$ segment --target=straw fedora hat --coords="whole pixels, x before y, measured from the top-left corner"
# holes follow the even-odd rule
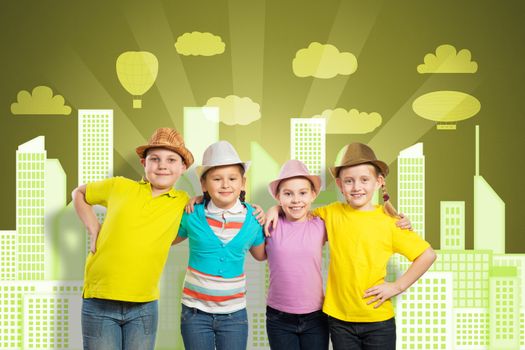
[[[229,142],[225,141],[219,141],[208,146],[204,152],[202,161],[202,165],[196,167],[196,173],[199,179],[201,178],[203,174],[211,168],[221,166],[232,165],[237,164],[241,165],[244,169],[245,173],[247,172],[250,165],[250,161],[243,162],[239,157],[235,149]]]
[[[381,170],[382,175],[386,177],[388,175],[389,169],[388,165],[382,161],[378,160],[375,155],[372,149],[366,145],[361,143],[352,143],[347,146],[346,151],[342,158],[340,164],[330,168],[330,172],[333,177],[337,178],[340,168],[358,165],[368,163],[375,165]]]
[[[140,158],[144,158],[145,153],[148,149],[153,148],[163,148],[171,150],[177,153],[182,157],[187,168],[188,168],[193,164],[194,160],[192,153],[185,147],[184,141],[181,135],[175,129],[171,128],[157,128],[154,132],[148,141],[148,144],[140,146],[136,148],[136,152]]]
[[[274,180],[268,185],[268,189],[271,195],[276,199],[278,187],[280,182],[286,179],[298,177],[302,177],[306,178],[311,181],[314,187],[314,190],[317,195],[319,194],[321,186],[321,180],[320,176],[315,175],[311,175],[306,165],[302,162],[298,160],[288,160],[282,167],[278,178]]]

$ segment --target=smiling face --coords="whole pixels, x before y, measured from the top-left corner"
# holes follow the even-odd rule
[[[202,192],[208,192],[214,204],[218,207],[224,209],[229,209],[234,206],[242,190],[245,190],[245,178],[241,172],[241,165],[228,165],[226,166],[215,167],[210,169],[206,172],[201,180]]]
[[[369,164],[361,164],[355,166],[343,168],[339,171],[339,174],[336,180],[338,186],[346,201],[352,208],[366,211],[373,210],[372,198],[376,190],[380,188],[384,180],[383,176],[377,174],[377,172],[373,165]]]
[[[150,182],[153,194],[156,195],[164,193],[170,190],[186,169],[186,167],[180,155],[173,151],[162,148],[152,148],[147,151],[146,157],[141,159],[141,162],[144,167],[146,179]]]
[[[277,197],[278,200],[288,221],[302,221],[306,220],[312,202],[315,200],[316,194],[311,183],[307,178],[300,177],[283,180],[279,183]]]

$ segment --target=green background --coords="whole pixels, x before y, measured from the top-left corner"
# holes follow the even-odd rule
[[[0,138],[2,154],[0,230],[15,229],[15,151],[19,145],[39,135],[46,135],[47,158],[58,158],[67,174],[69,192],[77,185],[77,109],[115,109],[114,139],[115,149],[114,174],[139,179],[138,161],[129,145],[139,145],[159,126],[173,126],[183,130],[183,106],[202,106],[213,96],[248,96],[261,105],[261,119],[247,126],[220,126],[220,138],[232,142],[244,159],[250,158],[249,141],[258,141],[280,164],[289,158],[290,117],[309,117],[335,107],[381,113],[384,124],[369,135],[327,135],[327,166],[331,165],[342,146],[353,141],[367,142],[377,135],[374,145],[379,158],[392,161],[399,151],[417,142],[423,142],[426,159],[426,237],[435,248],[439,248],[439,202],[443,200],[462,200],[466,202],[466,248],[473,248],[473,222],[474,126],[479,124],[481,134],[480,173],[506,203],[506,253],[525,253],[524,223],[520,218],[525,209],[523,183],[524,161],[525,66],[525,1],[490,1],[209,1],[2,1],[0,5],[1,47]],[[456,131],[437,131],[432,122],[417,117],[410,107],[416,96],[436,90],[454,90],[467,92],[481,101],[481,111],[475,117],[458,123]],[[340,50],[355,53],[359,68],[353,75],[324,80],[294,77],[291,63],[297,51],[314,41],[333,44]],[[132,110],[131,97],[121,86],[115,72],[115,59],[124,51],[143,50],[153,52],[159,60],[159,74],[156,84],[144,95],[142,110]],[[9,109],[20,90],[30,90],[39,85],[45,85],[64,97],[73,110],[70,116],[13,116]],[[468,48],[479,67],[476,74],[420,75],[416,70],[425,54],[434,52],[440,44],[452,44],[458,49]],[[222,37],[227,46],[224,54],[210,57],[179,56],[174,47],[177,36],[190,31],[211,32]],[[396,204],[396,165],[394,160],[388,182],[391,194]],[[120,127],[122,120],[129,120],[140,132],[143,138],[132,136]],[[381,128],[391,120],[394,131],[381,133]]]

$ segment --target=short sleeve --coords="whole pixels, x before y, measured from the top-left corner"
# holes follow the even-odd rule
[[[264,243],[265,239],[263,232],[262,226],[257,223],[255,227],[256,227],[256,236],[254,241],[252,245],[252,247],[258,246],[263,243]]]
[[[401,254],[411,261],[415,260],[421,254],[431,245],[424,240],[416,233],[412,231],[408,230],[404,230],[394,226],[393,231],[392,243],[394,252]]]
[[[103,180],[95,182],[91,182],[86,185],[86,193],[85,198],[87,203],[91,205],[100,205],[107,206],[108,199],[110,197],[116,182],[118,181],[118,178],[114,177]]]
[[[326,219],[327,213],[326,206],[322,206],[317,208],[312,211],[312,215],[313,215],[320,218],[324,220]]]
[[[189,213],[188,215],[185,211],[184,213],[181,220],[177,235],[178,236],[182,238],[187,238],[188,236],[188,229],[187,224],[188,226],[188,221]]]

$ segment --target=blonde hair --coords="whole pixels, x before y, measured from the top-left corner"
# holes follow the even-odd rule
[[[400,217],[397,211],[393,205],[390,200],[390,196],[388,194],[386,186],[386,176],[382,173],[380,168],[374,164],[372,163],[365,163],[372,165],[375,170],[376,174],[376,176],[381,176],[383,179],[383,183],[381,186],[382,195],[383,201],[383,209],[385,213],[392,217],[396,218],[400,218]]]
[[[383,208],[384,212],[389,215],[393,217],[398,218],[400,217],[397,211],[393,205],[390,200],[390,197],[387,192],[386,186],[386,182],[384,179],[384,183],[381,186],[383,201],[384,201]]]

